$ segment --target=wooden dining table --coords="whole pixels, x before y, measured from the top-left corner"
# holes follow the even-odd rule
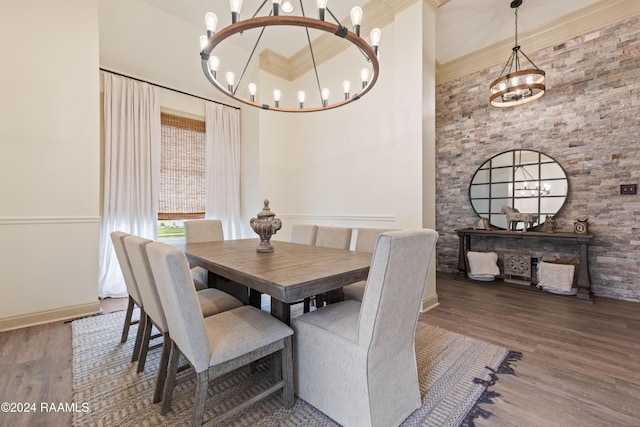
[[[343,286],[367,279],[372,256],[370,253],[359,252],[278,241],[271,241],[275,251],[271,253],[260,253],[255,251],[260,239],[241,239],[210,242],[190,243],[185,245],[185,253],[190,264],[204,268],[216,275],[245,286],[258,293],[268,294],[271,298],[271,314],[286,323],[290,324],[290,306],[308,297],[332,291],[333,299],[341,299],[341,291]],[[252,298],[251,304],[260,307],[260,299]]]

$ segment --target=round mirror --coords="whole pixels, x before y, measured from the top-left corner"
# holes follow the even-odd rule
[[[506,215],[501,207],[505,206],[523,213],[533,213],[534,227],[544,223],[546,215],[552,216],[556,215],[565,203],[568,192],[568,181],[565,171],[554,159],[540,152],[529,150],[513,150],[498,154],[488,160],[477,170],[472,179],[469,190],[470,201],[476,213],[482,218],[488,218],[491,225],[501,229],[507,229]],[[522,230],[524,225],[519,221],[514,229]]]

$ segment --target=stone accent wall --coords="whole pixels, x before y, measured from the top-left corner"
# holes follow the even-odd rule
[[[489,83],[499,75],[503,64],[437,86],[436,124],[437,162],[437,229],[440,234],[437,255],[438,271],[456,272],[458,249],[456,229],[475,226],[479,219],[471,207],[468,194],[469,183],[476,169],[489,158],[501,152],[518,148],[538,150],[552,157],[563,166],[569,178],[569,196],[566,204],[556,217],[556,231],[573,231],[573,221],[580,217],[589,217],[589,230],[595,236],[589,252],[591,278],[595,295],[640,302],[640,195],[620,195],[620,184],[640,184],[640,16],[625,21],[536,52],[522,48],[538,67],[545,70],[547,93],[537,101],[510,108],[493,108],[489,106]],[[524,245],[518,241],[491,239],[484,243],[488,251],[496,244],[505,245],[499,251],[530,253],[538,257],[548,253],[570,262],[577,253],[573,245]]]

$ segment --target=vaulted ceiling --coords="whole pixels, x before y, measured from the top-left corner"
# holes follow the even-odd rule
[[[328,7],[332,13],[346,25],[350,26],[349,11],[354,5],[362,6],[364,13],[362,35],[367,34],[371,28],[385,26],[393,21],[395,14],[417,1],[424,1],[436,11],[436,41],[437,81],[442,82],[505,61],[514,42],[514,11],[510,6],[511,0],[329,0]],[[633,0],[524,0],[518,14],[518,26],[519,42],[528,53],[591,31],[640,13],[640,2]],[[296,78],[309,70],[309,55],[305,37],[291,37],[287,32],[279,33],[270,29],[270,34],[265,33],[258,47],[261,68],[289,80]],[[203,16],[208,10],[218,14],[219,27],[230,24],[229,0],[191,0],[178,2],[174,0],[142,0],[194,25],[204,28]],[[316,61],[321,62],[330,58],[342,49],[345,44],[335,43],[335,37],[328,34],[312,35]],[[260,0],[244,1],[242,16],[252,16],[264,2],[262,13],[270,7],[271,2]],[[291,0],[297,10],[292,13],[299,14],[302,8],[307,16],[316,16],[315,0]],[[240,37],[234,42],[246,49],[252,49],[255,39]]]

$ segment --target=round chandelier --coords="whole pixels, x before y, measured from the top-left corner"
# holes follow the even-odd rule
[[[230,0],[231,24],[216,31],[218,18],[214,13],[208,12],[205,16],[207,34],[200,37],[200,54],[203,73],[212,85],[226,95],[248,105],[267,110],[285,112],[311,112],[328,110],[348,104],[360,98],[372,89],[377,80],[379,71],[378,50],[381,32],[377,27],[370,31],[371,44],[367,43],[360,35],[360,29],[363,13],[361,8],[356,6],[351,11],[352,30],[344,27],[327,7],[327,0],[316,0],[318,14],[318,18],[306,17],[302,0],[299,3],[301,15],[281,15],[280,12],[290,13],[294,8],[290,1],[271,0],[271,7],[265,12],[266,16],[259,16],[268,0],[263,0],[252,17],[244,20],[240,19],[243,0]],[[281,106],[282,91],[273,87],[273,98],[269,100],[258,99],[256,83],[242,81],[264,33],[270,27],[304,27],[306,34],[306,39],[321,101],[320,105],[309,105],[304,91],[299,91],[296,96],[286,96],[297,101],[289,106]],[[317,30],[332,34],[353,44],[363,56],[365,66],[360,70],[361,90],[352,92],[352,83],[348,79],[343,82],[341,95],[332,97],[330,88],[322,86],[318,72],[309,30]],[[238,79],[234,70],[227,70],[224,74],[224,83],[217,79],[222,76],[223,60],[213,54],[215,49],[224,41],[233,36],[253,29],[260,29],[259,34],[247,61]],[[325,21],[326,12],[332,17],[335,23]]]
[[[522,4],[522,0],[515,0],[510,3],[511,8],[515,9],[515,43],[510,56],[503,68],[499,77],[490,84],[490,104],[495,107],[508,107],[523,104],[539,98],[543,96],[545,92],[545,72],[537,67],[524,52],[518,44],[518,9]],[[525,69],[521,69],[519,53],[523,55],[533,68]]]

